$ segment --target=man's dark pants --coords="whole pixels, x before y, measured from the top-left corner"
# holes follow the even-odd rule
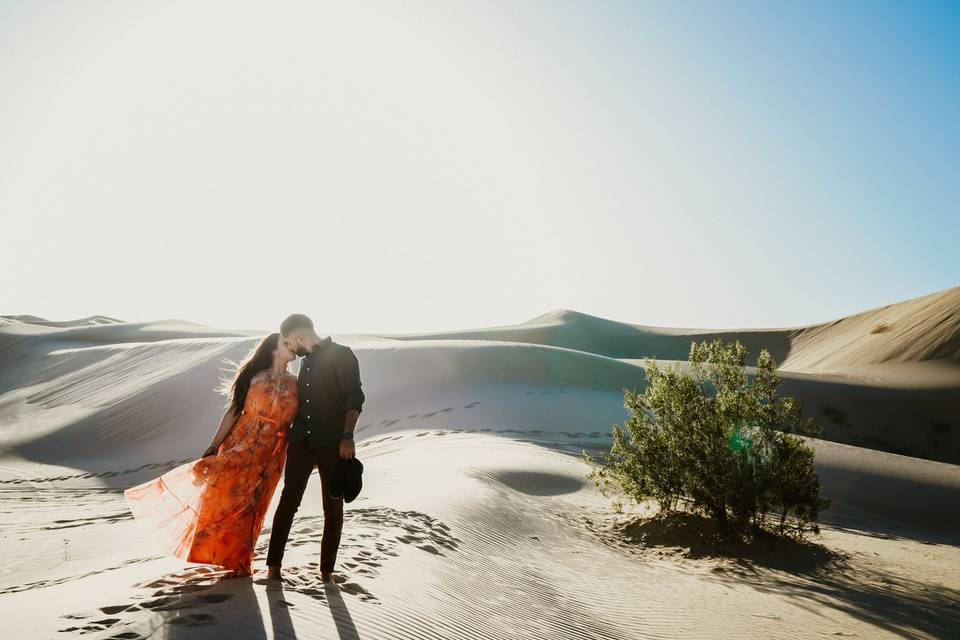
[[[339,446],[313,446],[305,443],[289,443],[284,476],[284,485],[278,507],[274,516],[267,560],[267,566],[280,566],[294,516],[298,509],[312,471],[316,467],[320,473],[323,502],[324,524],[321,545],[320,569],[324,572],[333,571],[341,536],[343,520],[343,499],[331,499],[328,494],[328,481],[339,458]]]

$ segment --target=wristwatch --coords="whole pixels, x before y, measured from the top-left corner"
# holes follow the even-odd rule
[[[341,436],[345,439],[353,439],[354,435],[353,432],[344,432]]]

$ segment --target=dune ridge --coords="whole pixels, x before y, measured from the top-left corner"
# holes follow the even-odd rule
[[[781,366],[784,370],[803,371],[834,371],[857,365],[870,365],[944,360],[960,365],[960,286],[950,289],[869,310],[830,322],[801,329],[792,338],[793,347],[790,355]]]
[[[945,360],[960,366],[960,286],[813,325],[781,328],[752,328],[723,330],[657,327],[618,322],[566,309],[555,310],[517,325],[467,330],[413,334],[379,334],[384,337],[400,340],[442,339],[495,340],[532,343],[569,348],[624,359],[686,360],[691,340],[702,341],[716,338],[741,341],[754,359],[761,348],[767,348],[784,371],[842,372],[848,366]]]

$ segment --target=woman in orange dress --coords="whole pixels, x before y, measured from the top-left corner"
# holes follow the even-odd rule
[[[251,576],[254,550],[269,504],[283,469],[286,455],[286,432],[297,411],[298,403],[297,379],[285,369],[295,356],[275,332],[265,338],[238,371],[232,384],[232,397],[211,444],[201,458],[180,466],[150,481],[126,490],[125,495],[134,517],[152,529],[165,551],[190,562],[212,564],[233,570],[235,576]]]

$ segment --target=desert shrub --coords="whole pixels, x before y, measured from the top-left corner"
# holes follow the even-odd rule
[[[886,331],[889,327],[888,323],[882,322],[870,328],[870,334],[876,334],[881,333]]]
[[[663,513],[688,508],[710,516],[724,535],[747,540],[763,529],[800,536],[809,531],[818,532],[817,515],[829,502],[820,498],[813,451],[798,435],[819,435],[821,430],[811,419],[803,422],[800,408],[792,397],[779,397],[775,362],[766,349],[760,352],[752,382],[745,371],[746,349],[739,341],[731,344],[719,340],[691,344],[688,374],[677,364],[662,368],[654,360],[646,360],[647,385],[643,393],[624,389],[624,406],[630,411],[625,424],[614,426],[611,451],[595,457],[584,451],[586,461],[597,464],[589,476],[605,496],[614,491],[638,502],[653,498]]]

